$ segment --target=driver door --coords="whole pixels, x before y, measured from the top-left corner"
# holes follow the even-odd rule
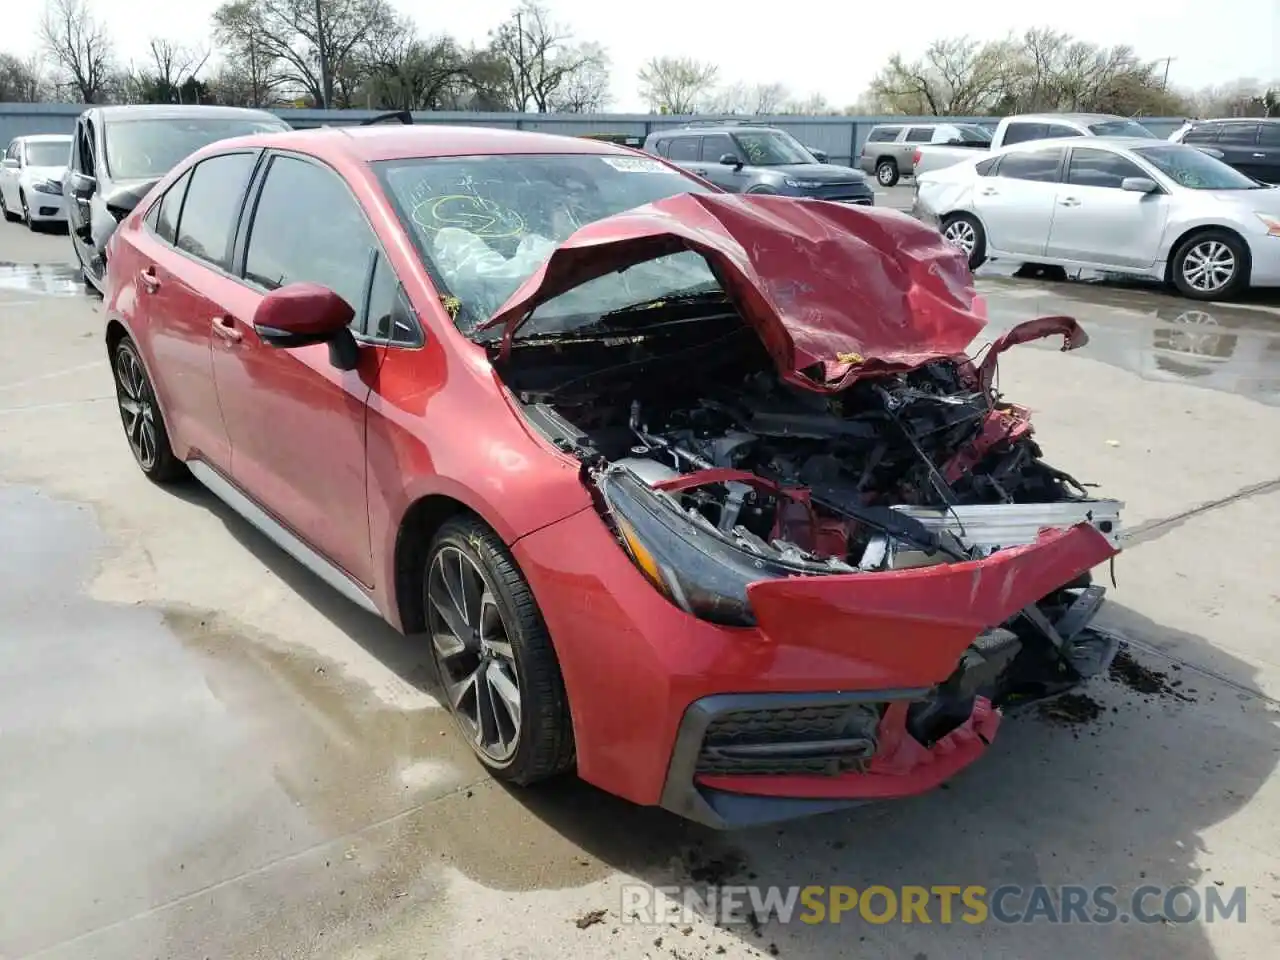
[[[92,267],[96,253],[91,241],[90,222],[90,202],[93,192],[86,183],[83,189],[76,189],[77,182],[84,182],[82,178],[96,178],[94,131],[93,123],[86,117],[82,117],[77,123],[72,146],[71,157],[64,190],[69,233],[81,263]]]
[[[721,163],[721,157],[731,155],[737,158],[740,163],[745,162],[731,136],[721,133],[704,135],[701,141],[700,162],[695,171],[701,176],[723,189],[733,192],[741,192],[743,183],[746,178],[740,167]]]

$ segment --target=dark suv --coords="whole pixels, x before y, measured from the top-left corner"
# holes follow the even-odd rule
[[[1223,161],[1247,176],[1266,183],[1280,184],[1280,118],[1235,118],[1198,121],[1190,121],[1172,135],[1169,139],[1220,154]]]
[[[874,204],[874,193],[864,174],[851,168],[826,164],[824,156],[819,156],[781,129],[763,125],[713,123],[660,130],[649,134],[643,150],[663,157],[730,192],[792,196],[866,205]]]

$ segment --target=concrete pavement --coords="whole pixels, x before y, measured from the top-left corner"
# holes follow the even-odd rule
[[[1280,605],[1280,408],[1280,299],[1256,298],[1243,307],[1196,306],[1148,289],[1011,279],[994,268],[981,281],[995,330],[1032,315],[1077,315],[1094,339],[1082,352],[1018,347],[1001,362],[1001,389],[1036,410],[1038,433],[1051,461],[1127,502],[1132,544],[1119,560],[1106,620],[1129,639],[1135,667],[1089,689],[1098,716],[1009,718],[990,754],[948,788],[918,799],[725,836],[614,800],[572,780],[516,793],[494,784],[463,749],[433,694],[426,654],[341,599],[201,490],[163,491],[142,480],[123,441],[100,337],[100,301],[84,295],[68,265],[68,238],[0,228],[0,765],[0,958],[76,958],[500,958],[909,957],[1254,958],[1274,944],[1280,920],[1280,659],[1274,643]],[[707,878],[763,885],[1043,884],[1248,886],[1248,921],[1210,924],[1002,925],[867,923],[718,928],[700,921],[653,927],[624,923],[620,887],[632,878],[663,885]]]

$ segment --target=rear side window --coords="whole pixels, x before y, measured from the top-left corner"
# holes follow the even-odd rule
[[[1220,135],[1217,142],[1227,144],[1252,145],[1256,143],[1258,132],[1258,126],[1257,122],[1247,123],[1230,122],[1222,124]]]
[[[1047,124],[1039,123],[1009,123],[1006,127],[1002,143],[1009,145],[1041,139],[1045,139],[1047,135]]]
[[[872,130],[868,137],[868,142],[891,142],[896,140],[897,136],[901,129],[900,127],[877,127]]]
[[[256,163],[256,153],[238,153],[212,157],[197,164],[187,176],[186,194],[176,235],[176,246],[181,250],[224,269],[229,267],[229,249],[239,214],[244,191]]]
[[[931,139],[935,128],[931,127],[922,126],[909,128],[903,142],[918,143],[928,143]]]
[[[997,175],[1002,178],[1041,182],[1057,182],[1059,178],[1059,170],[1064,153],[1064,149],[1044,149],[1002,155]]]
[[[1190,144],[1203,143],[1211,143],[1216,141],[1220,132],[1220,125],[1214,124],[1207,124],[1194,127],[1183,136],[1182,142]]]
[[[317,282],[339,294],[353,309],[360,324],[370,258],[377,245],[370,226],[344,182],[331,169],[289,156],[278,155],[273,157],[255,207],[248,237],[244,275],[247,280],[269,290],[297,281]]]
[[[681,162],[697,161],[699,157],[700,137],[678,137],[671,139],[667,155],[672,161]]]
[[[155,226],[157,236],[169,243],[175,243],[183,202],[192,173],[188,172],[168,189],[157,205],[159,209]]]

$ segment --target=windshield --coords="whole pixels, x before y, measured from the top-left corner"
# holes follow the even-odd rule
[[[1231,190],[1262,189],[1261,185],[1222,162],[1195,148],[1169,143],[1158,146],[1136,148],[1135,153],[1150,163],[1180,186],[1190,189],[1203,190]]]
[[[62,141],[28,141],[25,146],[26,162],[28,166],[39,167],[64,167],[68,164],[70,152],[70,138]]]
[[[782,131],[755,131],[732,134],[746,157],[749,164],[756,166],[767,166],[797,164],[812,164],[818,162],[801,144],[788,134]]]
[[[1095,136],[1113,136],[1132,137],[1150,139],[1160,139],[1143,125],[1135,121],[1126,119],[1119,119],[1112,121],[1104,121],[1090,124],[1089,129]]]
[[[411,236],[457,326],[466,334],[494,314],[572,232],[587,224],[676,194],[709,192],[701,184],[648,157],[603,154],[561,155],[513,155],[383,161],[375,166],[405,228]],[[521,329],[521,336],[564,332],[595,322],[603,312],[715,286],[710,270],[701,256],[681,253],[619,271],[586,283],[539,306]],[[483,337],[500,336],[501,331],[485,331]]]
[[[193,152],[218,140],[258,133],[284,131],[290,129],[283,121],[253,118],[175,118],[111,121],[105,124],[105,147],[107,168],[114,180],[158,179]]]

